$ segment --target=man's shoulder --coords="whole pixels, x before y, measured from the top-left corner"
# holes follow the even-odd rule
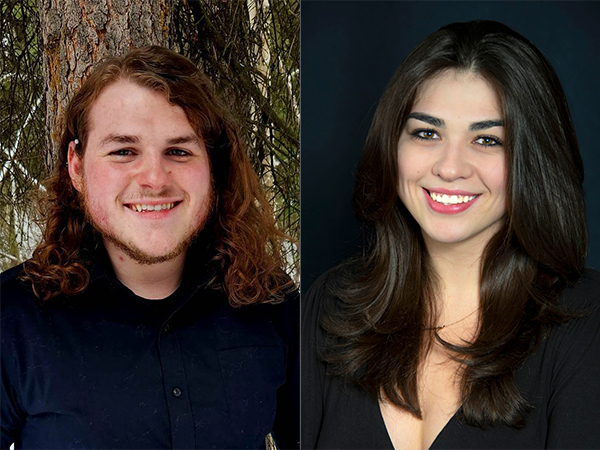
[[[31,285],[21,280],[19,277],[23,270],[23,264],[21,264],[5,271],[0,274],[0,286],[2,310],[4,311],[5,309],[14,305],[21,305],[25,303],[31,303],[35,302],[36,298],[31,287]]]
[[[7,283],[16,281],[19,275],[23,269],[24,265],[23,263],[6,270],[0,274],[0,278],[3,288]]]
[[[259,316],[272,321],[282,321],[287,322],[297,320],[299,316],[299,310],[300,302],[298,289],[293,285],[284,289],[282,294],[283,298],[281,301],[256,303],[238,308],[234,308],[235,311],[241,313],[242,315]]]
[[[229,328],[231,324],[237,324],[235,333],[227,332],[232,335],[237,333],[249,342],[258,336],[263,335],[266,330],[273,329],[287,345],[298,339],[299,329],[300,306],[298,290],[294,287],[285,291],[283,301],[256,303],[239,307],[233,307],[224,299],[221,305],[220,313],[221,321],[227,323]]]
[[[23,270],[23,263],[0,274],[0,314],[2,330],[2,345],[8,344],[11,339],[4,339],[22,335],[38,323],[43,315],[43,304],[41,300],[35,296],[30,283],[21,280],[19,277]]]

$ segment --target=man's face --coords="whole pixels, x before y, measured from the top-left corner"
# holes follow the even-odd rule
[[[190,124],[182,108],[169,103],[165,95],[125,80],[120,80],[105,88],[90,109],[88,141],[83,158],[77,156],[72,142],[69,149],[69,171],[74,187],[82,194],[89,219],[102,234],[108,253],[114,255],[120,250],[140,264],[153,264],[170,260],[182,254],[205,223],[212,205],[211,169],[205,146]]]

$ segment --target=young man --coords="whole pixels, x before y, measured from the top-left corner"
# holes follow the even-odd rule
[[[281,447],[298,447],[298,296],[283,270],[278,250],[282,235],[276,230],[269,206],[262,193],[231,115],[215,95],[206,77],[187,59],[162,47],[147,47],[103,62],[90,76],[68,106],[57,167],[49,185],[44,238],[29,261],[2,274],[2,406],[1,413],[2,449],[13,443],[20,448],[261,448],[270,432]]]

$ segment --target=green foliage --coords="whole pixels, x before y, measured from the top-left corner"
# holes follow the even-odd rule
[[[285,250],[290,271],[297,276],[299,272],[299,196],[300,192],[299,161],[299,141],[300,55],[299,51],[300,9],[299,0],[280,0],[274,1],[249,0],[225,2],[207,1],[202,2],[194,1],[184,2],[175,13],[174,22],[178,25],[173,35],[174,44],[180,46],[180,51],[201,66],[214,82],[217,89],[228,102],[243,127],[250,150],[249,155],[273,206],[279,226],[293,239]]]
[[[3,3],[1,17],[0,62],[1,66],[0,77],[1,82],[0,103],[0,159],[2,170],[0,181],[0,234],[3,238],[0,242],[0,268],[3,270],[20,262],[29,256],[39,237],[39,230],[34,220],[35,215],[32,209],[33,199],[39,188],[39,182],[46,177],[46,168],[42,150],[46,144],[44,123],[43,80],[41,73],[41,65],[39,27],[35,0],[18,0]]]

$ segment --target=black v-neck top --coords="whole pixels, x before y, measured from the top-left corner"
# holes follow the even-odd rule
[[[582,279],[575,287],[566,289],[561,298],[561,305],[572,310],[589,310],[588,314],[553,328],[533,355],[528,358],[516,372],[515,379],[517,386],[533,407],[527,418],[527,425],[520,430],[505,425],[489,426],[484,429],[468,425],[463,421],[459,412],[453,416],[434,441],[431,448],[436,449],[450,448],[457,449],[485,448],[504,449],[575,448],[600,449],[600,272],[587,269]],[[317,350],[325,346],[325,336],[320,324],[324,309],[335,308],[337,300],[327,292],[328,279],[333,274],[329,273],[320,277],[302,299],[302,414],[301,449],[393,449],[377,400],[358,387],[341,378],[328,375],[328,366],[319,358]]]

